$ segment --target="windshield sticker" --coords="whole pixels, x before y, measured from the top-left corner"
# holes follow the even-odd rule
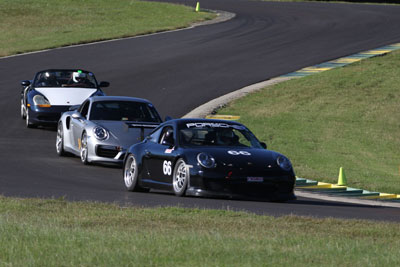
[[[246,151],[238,151],[230,150],[229,149],[228,154],[235,155],[242,155],[249,156],[252,154]]]
[[[223,123],[214,123],[200,122],[198,123],[188,123],[186,124],[187,128],[205,128],[209,127],[214,128],[233,128],[239,130],[245,130],[245,127],[240,125],[231,124]]]

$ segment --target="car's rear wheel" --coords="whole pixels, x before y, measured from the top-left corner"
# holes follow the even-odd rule
[[[174,171],[173,174],[173,189],[176,196],[184,196],[186,192],[187,187],[190,176],[189,171],[185,162],[183,159],[179,159],[175,165]]]
[[[83,132],[81,139],[81,147],[80,154],[81,162],[86,165],[89,164],[88,157],[88,149],[87,136],[86,132]]]
[[[57,129],[56,146],[56,150],[58,155],[60,156],[64,156],[66,154],[64,148],[64,142],[63,137],[64,137],[63,133],[63,129],[62,122],[59,122]]]
[[[135,156],[131,154],[129,154],[125,163],[123,170],[124,179],[125,185],[128,191],[134,191],[145,192],[150,190],[141,187],[138,183],[138,165]]]

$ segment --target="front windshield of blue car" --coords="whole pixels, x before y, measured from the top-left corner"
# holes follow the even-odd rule
[[[46,71],[40,72],[36,75],[34,83],[34,87],[69,87],[90,88],[97,88],[97,82],[93,73],[80,70],[50,70]]]
[[[146,122],[154,122],[158,123],[162,121],[161,120],[158,114],[153,105],[149,103],[129,101],[97,101],[92,104],[89,119],[92,120],[125,121]]]
[[[251,132],[244,126],[235,124],[215,123],[186,123],[179,131],[180,143],[184,146],[212,146],[219,147],[217,146],[262,148],[261,144]]]

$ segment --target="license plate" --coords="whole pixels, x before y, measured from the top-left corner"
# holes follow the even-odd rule
[[[262,177],[247,177],[247,182],[263,182],[264,180],[264,178]]]

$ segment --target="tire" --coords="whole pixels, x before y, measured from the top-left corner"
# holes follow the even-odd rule
[[[26,119],[26,114],[25,105],[24,107],[23,103],[21,99],[21,118],[22,120]]]
[[[65,156],[66,154],[65,150],[64,149],[64,143],[63,136],[64,138],[62,122],[59,122],[57,129],[56,147],[57,154],[60,156]]]
[[[173,182],[173,188],[175,195],[180,197],[185,195],[188,184],[188,182],[190,178],[190,174],[187,167],[185,161],[182,159],[180,159],[176,162],[173,174],[173,179],[172,184]]]
[[[90,164],[88,160],[88,151],[87,136],[86,132],[83,132],[81,139],[81,143],[80,156],[81,162],[86,165]]]
[[[30,120],[29,115],[29,110],[26,110],[26,120],[25,118],[26,122],[26,127],[29,128],[36,128],[36,124],[35,126]]]
[[[150,190],[139,186],[138,181],[138,165],[135,156],[131,154],[129,154],[125,163],[123,167],[123,171],[124,183],[127,190],[133,192],[133,191],[138,192],[147,192]]]

